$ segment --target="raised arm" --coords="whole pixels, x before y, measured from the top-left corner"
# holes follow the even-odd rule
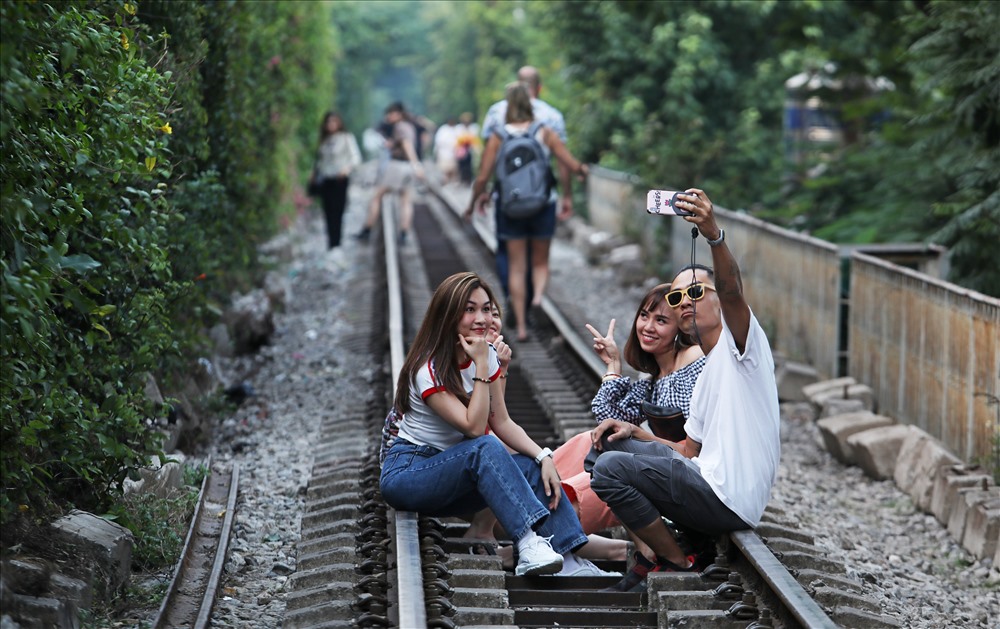
[[[722,240],[711,247],[713,262],[715,286],[721,306],[723,316],[740,352],[744,352],[749,329],[751,312],[743,294],[741,277],[738,264],[723,237],[723,231],[716,223],[712,203],[703,190],[690,188],[680,197],[685,209],[690,210],[695,215],[684,217],[686,221],[695,224],[703,237],[710,242]]]

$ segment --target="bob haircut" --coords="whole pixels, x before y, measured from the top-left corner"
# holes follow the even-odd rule
[[[623,351],[623,357],[628,364],[641,372],[649,374],[655,379],[659,373],[659,366],[654,355],[642,349],[637,336],[637,329],[638,319],[642,312],[650,312],[657,303],[665,303],[665,294],[670,291],[670,284],[664,283],[653,287],[642,299],[634,317],[631,329]],[[674,352],[680,351],[696,344],[691,336],[679,330],[674,340]]]
[[[432,296],[422,323],[414,338],[400,373],[393,407],[403,414],[409,410],[409,395],[414,375],[429,361],[433,359],[438,382],[467,405],[470,397],[465,392],[458,364],[458,354],[457,331],[467,304],[474,290],[481,288],[485,291],[491,305],[496,303],[493,291],[480,276],[471,272],[461,272],[452,275],[442,281]]]

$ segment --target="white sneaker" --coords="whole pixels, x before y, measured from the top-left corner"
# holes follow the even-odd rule
[[[562,569],[563,561],[563,556],[552,549],[549,539],[536,535],[521,550],[519,547],[519,560],[515,570],[515,576],[539,575],[555,573]]]
[[[338,271],[346,269],[348,264],[344,251],[339,247],[328,250],[326,254],[325,263],[327,270],[332,271]]]
[[[579,577],[621,577],[622,573],[614,571],[604,571],[592,562],[586,559],[576,556],[576,565],[559,572],[556,576]]]

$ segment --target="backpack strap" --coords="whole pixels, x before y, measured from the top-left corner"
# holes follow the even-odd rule
[[[528,130],[528,137],[534,138],[537,133],[539,129],[545,126],[544,122],[538,120],[534,120],[530,126]]]

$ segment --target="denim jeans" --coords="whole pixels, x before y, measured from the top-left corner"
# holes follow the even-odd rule
[[[605,438],[602,442],[604,449],[593,463],[591,486],[595,493],[608,504],[623,524],[632,530],[637,530],[654,523],[662,514],[681,528],[712,535],[751,528],[722,502],[702,476],[696,464],[668,446],[657,442],[628,439],[609,441]],[[587,458],[592,460],[595,450]]]
[[[512,540],[518,540],[533,528],[540,536],[550,537],[554,551],[565,554],[581,546],[588,540],[564,491],[556,509],[550,512],[541,479],[540,468],[531,458],[518,454],[511,455],[494,435],[486,435],[473,439],[467,439],[445,450],[413,444],[398,438],[389,450],[382,467],[380,482],[381,493],[387,504],[397,509],[413,511],[432,516],[455,516],[469,513],[489,507]]]

